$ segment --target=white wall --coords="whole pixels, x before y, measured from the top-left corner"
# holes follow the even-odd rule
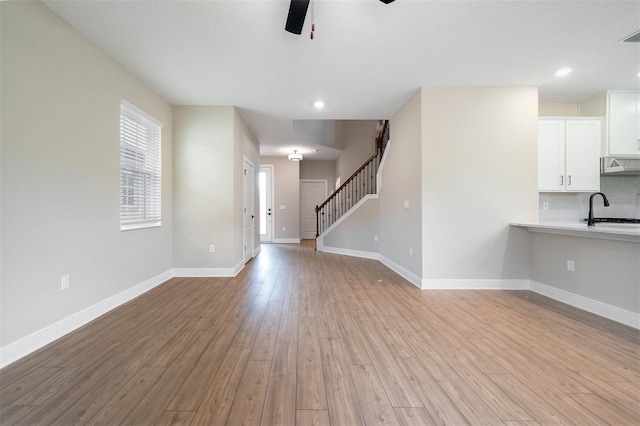
[[[422,207],[421,179],[422,169],[421,162],[422,122],[421,89],[390,119],[390,140],[382,174],[382,185],[379,204],[380,220],[380,231],[379,240],[380,254],[418,277],[422,277]],[[404,208],[404,200],[409,201],[409,209]],[[428,209],[436,206],[427,202]],[[408,254],[411,246],[412,254]]]
[[[273,208],[274,234],[273,238],[274,242],[283,241],[300,240],[300,183],[300,162],[289,161],[286,157],[276,157],[264,156],[260,158],[261,165],[270,164],[274,165],[274,204]],[[286,207],[281,210],[281,206]]]
[[[0,345],[4,346],[169,270],[172,266],[172,108],[168,103],[40,2],[1,2],[1,149],[2,199],[1,320]],[[120,188],[119,141],[119,98],[126,99],[164,123],[162,134],[162,227],[122,232],[119,225]],[[70,289],[60,291],[60,277],[65,274],[70,274]]]
[[[422,88],[422,204],[423,280],[448,280],[471,279],[477,280],[528,279],[528,235],[520,230],[510,230],[509,223],[515,220],[536,221],[538,209],[537,176],[537,135],[538,101],[536,88],[497,87],[493,88]]]

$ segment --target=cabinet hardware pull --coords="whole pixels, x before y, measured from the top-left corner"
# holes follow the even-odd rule
[[[562,186],[564,183],[564,178],[563,180],[564,176],[562,175],[559,177],[561,178],[561,182],[560,185]]]
[[[568,175],[568,186],[572,185],[571,184],[571,175]]]

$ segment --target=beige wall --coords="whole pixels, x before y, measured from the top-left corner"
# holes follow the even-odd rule
[[[536,88],[422,88],[422,205],[423,279],[528,279],[528,234],[510,229],[509,223],[516,220],[536,221],[538,209],[537,174],[537,120],[538,104]]]
[[[40,2],[1,2],[1,157],[2,193],[1,236],[2,240],[0,345],[4,346],[169,270],[172,266],[172,109],[170,105]],[[119,139],[119,106],[122,97],[164,123],[162,134],[162,227],[122,232],[119,225],[120,190]],[[60,288],[61,275],[70,274],[70,288],[63,292]]]
[[[254,198],[253,202],[254,206],[254,222],[253,245],[254,253],[256,253],[260,246],[260,233],[258,217],[259,213],[259,182],[258,177],[260,166],[259,146],[257,140],[242,119],[236,108],[234,108],[234,136],[236,139],[234,143],[236,149],[235,159],[242,164],[244,156],[254,165]],[[235,175],[236,188],[239,184],[243,188],[243,180],[242,169],[237,169]],[[236,210],[242,218],[243,213],[242,199],[239,203],[236,200]],[[239,154],[238,148],[242,148]],[[242,232],[242,226],[240,226],[240,232]]]
[[[347,179],[375,153],[375,139],[377,135],[375,120],[346,120],[342,122],[342,133],[343,137],[342,150],[336,161],[336,177],[340,176],[342,184]]]
[[[573,117],[578,115],[578,104],[574,103],[570,103],[539,103],[538,108],[538,116]]]
[[[422,122],[421,89],[390,119],[390,140],[382,174],[382,185],[379,202],[380,222],[380,231],[379,240],[380,254],[418,277],[422,275],[422,239],[421,232],[422,226],[421,177],[422,171],[421,162]],[[436,204],[431,201],[426,205],[432,209]],[[409,201],[409,209],[404,208],[404,200]],[[410,246],[413,254],[408,254]]]
[[[174,111],[174,233],[173,244],[174,268],[237,268],[243,258],[243,155],[251,156],[255,162],[257,158],[257,144],[233,106],[175,106]],[[216,245],[215,253],[209,253],[209,244]]]
[[[300,198],[299,190],[300,170],[300,162],[289,161],[286,157],[269,157],[265,156],[260,158],[260,164],[265,165],[270,164],[274,165],[274,204],[273,209],[274,231],[273,242],[295,240],[300,239],[300,216],[299,212]],[[282,210],[281,206],[286,206]]]
[[[335,190],[336,172],[336,165],[335,161],[309,161],[305,160],[300,163],[300,179],[326,179],[328,183],[328,188],[329,194]]]

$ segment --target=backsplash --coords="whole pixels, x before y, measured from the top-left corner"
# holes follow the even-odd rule
[[[608,198],[611,207],[604,207],[602,197],[598,196],[594,199],[594,217],[601,217],[640,218],[640,176],[601,176],[601,190]],[[590,193],[539,193],[539,222],[562,222],[581,223],[588,215]],[[544,209],[544,202],[548,202],[548,209]]]

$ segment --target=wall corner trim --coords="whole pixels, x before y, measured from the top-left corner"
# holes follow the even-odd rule
[[[174,277],[172,269],[160,274],[82,310],[5,346],[0,349],[0,369],[58,339],[123,304],[137,297]]]
[[[569,305],[637,329],[640,329],[640,314],[636,313],[611,305],[595,300],[559,289],[533,280],[530,280],[530,290],[534,292]]]

